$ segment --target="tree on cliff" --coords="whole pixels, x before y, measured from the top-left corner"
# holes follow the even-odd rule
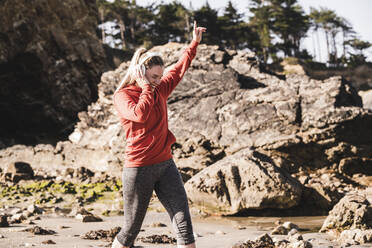
[[[349,63],[351,59],[356,61],[362,59],[361,54],[356,54],[351,51],[350,53],[350,49],[358,50],[358,42],[355,38],[356,33],[353,28],[350,22],[346,19],[337,15],[334,11],[326,8],[319,8],[321,9],[311,8],[310,11],[310,17],[313,28],[316,33],[320,30],[323,30],[326,39],[327,49],[327,60],[331,65],[335,66],[339,66],[340,63],[344,64]],[[338,48],[338,44],[341,44],[343,49],[342,54],[339,53]],[[342,41],[338,43],[340,32],[342,35]],[[318,49],[320,53],[320,46]],[[317,35],[318,41],[319,43],[319,39]]]
[[[155,11],[154,19],[149,23],[150,31],[152,38],[153,44],[163,44],[171,41],[184,43],[189,40],[188,33],[191,12],[180,3],[176,2],[171,3],[167,4],[162,3],[156,6]]]
[[[256,53],[262,63],[267,63],[271,57],[274,62],[281,57],[293,56],[302,59],[307,53],[307,58],[312,59],[306,50],[300,51],[301,41],[305,38],[310,27],[312,31],[313,41],[319,45],[314,45],[314,56],[318,55],[318,60],[321,60],[319,32],[324,32],[327,50],[327,62],[334,66],[343,65],[365,60],[364,54],[359,52],[357,42],[351,41],[355,38],[355,31],[347,20],[337,15],[334,11],[324,8],[317,9],[311,8],[310,15],[306,15],[297,0],[250,0],[248,21],[244,20],[245,14],[238,12],[232,1],[228,1],[220,16],[217,10],[212,8],[207,1],[198,9],[194,10],[191,5],[187,8],[178,1],[167,3],[154,1],[145,7],[137,5],[135,0],[96,0],[101,24],[107,22],[115,25],[116,30],[110,34],[106,34],[102,29],[102,40],[105,44],[110,41],[108,35],[114,40],[116,48],[133,49],[139,46],[151,47],[164,44],[170,41],[185,42],[190,41],[191,24],[194,19],[203,26],[207,26],[208,30],[204,38],[206,44],[219,46],[223,48],[236,49],[244,49],[248,48]],[[342,53],[339,49],[342,44]]]
[[[249,9],[254,15],[250,18],[250,24],[258,34],[259,38],[259,47],[256,53],[261,57],[263,62],[266,64],[269,58],[270,52],[272,52],[274,47],[272,43],[273,38],[270,32],[272,28],[272,22],[271,18],[272,14],[272,9],[268,1],[264,0],[252,0]]]
[[[203,35],[203,39],[204,43],[211,45],[219,44],[220,40],[219,38],[220,36],[221,31],[219,28],[217,11],[211,8],[207,0],[206,3],[199,9],[194,11],[193,13],[194,19],[198,22],[200,26],[208,27],[208,32],[207,32]]]
[[[315,8],[310,8],[310,13],[311,23],[316,27],[316,31],[323,30],[325,35],[327,51],[327,61],[335,63],[337,56],[337,52],[336,37],[339,31],[342,24],[341,19],[337,16],[335,12],[326,8],[321,7],[319,10]]]
[[[250,8],[248,9],[254,14],[250,19],[250,23],[257,31],[259,35],[261,48],[260,55],[261,53],[265,62],[268,60],[270,53],[272,57],[276,57],[276,54],[279,50],[283,52],[285,57],[290,56],[300,56],[300,42],[305,37],[310,25],[308,16],[304,12],[301,6],[297,4],[297,0],[251,0]],[[274,44],[272,43],[275,39],[279,41]]]
[[[364,51],[372,46],[372,43],[355,38],[345,42],[345,45],[350,46],[348,47],[352,48],[353,52],[349,52],[350,58],[349,56],[348,63],[351,66],[355,66],[363,64],[366,62],[366,56],[364,55]]]
[[[300,52],[300,44],[301,40],[305,37],[308,30],[310,26],[309,18],[304,12],[301,6],[297,4],[297,0],[270,0],[271,7],[272,29],[275,34],[283,40],[276,45],[283,51],[285,56],[294,56],[298,57]]]
[[[245,14],[238,13],[238,11],[233,5],[231,1],[229,1],[224,9],[223,15],[218,17],[218,22],[217,24],[220,30],[219,35],[219,45],[226,48],[235,49],[243,49],[248,47],[253,49],[258,40],[258,38],[256,34],[248,24],[243,20]]]

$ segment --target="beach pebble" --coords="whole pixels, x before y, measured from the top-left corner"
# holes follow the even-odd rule
[[[78,214],[83,215],[92,215],[92,213],[91,213],[84,208],[83,207],[80,207],[76,208],[72,209],[72,210],[69,214],[69,216],[76,217],[77,217]]]
[[[58,176],[57,178],[56,176],[56,181],[59,182],[64,180],[64,177],[62,176]]]
[[[23,221],[24,220],[26,220],[26,217],[21,213],[13,215],[10,219],[10,223],[19,223]]]
[[[54,207],[52,210],[55,214],[60,215],[64,215],[64,210],[62,208],[58,207]]]
[[[167,225],[163,223],[159,222],[155,222],[151,224],[150,223],[150,227],[166,227]]]
[[[41,214],[45,211],[43,209],[38,207],[34,204],[31,205],[27,207],[27,211],[28,211],[33,214]]]
[[[27,216],[27,218],[32,216],[34,214],[32,213],[27,210],[25,211],[22,212],[22,213],[26,218]]]
[[[217,235],[225,235],[225,233],[223,232],[224,231],[218,230],[214,233]]]
[[[42,229],[44,228],[37,226],[33,226],[35,227],[28,228],[23,230],[23,231],[28,232],[30,232],[36,235],[48,235],[55,234],[56,232],[52,230]]]
[[[165,234],[161,235],[154,234],[146,237],[141,237],[137,239],[139,240],[146,243],[159,244],[172,244],[176,243],[176,239]]]
[[[283,222],[280,220],[278,220],[274,222],[275,226],[276,224],[277,226],[282,224]]]
[[[60,225],[59,224],[58,229],[63,229],[70,228],[70,227],[62,225]]]
[[[259,242],[268,243],[272,243],[273,241],[271,237],[266,233],[267,234],[263,234],[255,239],[256,243],[257,241]]]
[[[35,216],[29,219],[33,221],[37,220],[41,220],[41,217],[39,216]]]
[[[92,230],[82,235],[80,235],[80,238],[84,239],[99,240],[99,239],[112,241],[120,231],[121,229],[122,228],[118,226],[108,230],[101,230],[103,229],[97,230]]]
[[[44,240],[46,241],[42,241],[42,244],[57,244],[52,240]]]
[[[284,226],[280,225],[280,226],[275,227],[273,231],[270,233],[273,235],[277,234],[278,235],[286,235],[288,232],[288,228],[287,230]]]
[[[303,236],[300,234],[297,233],[293,235],[288,238],[290,242],[294,242],[301,241],[303,240]]]
[[[285,222],[281,225],[288,230],[295,229],[299,230],[299,228],[296,224],[289,222]]]
[[[284,247],[282,248],[286,247],[284,248],[288,247],[288,245],[290,242],[289,241],[284,239],[275,241],[277,239],[273,238],[274,244],[275,242],[275,247],[281,248]]]
[[[274,248],[274,244],[275,245],[272,238],[267,233],[258,237],[253,241],[249,239],[248,239],[243,243],[239,243],[235,244],[232,248],[242,248],[253,247],[257,247]]]
[[[99,216],[89,215],[85,215],[84,217],[83,215],[82,222],[101,222],[103,221],[102,218],[98,217]]]
[[[30,243],[24,243],[23,246],[27,247],[31,247],[36,246],[34,244]]]
[[[31,220],[27,220],[25,223],[29,225],[35,225],[35,223]]]
[[[75,217],[76,219],[81,220],[83,219],[84,215],[80,214],[77,214]]]
[[[301,240],[296,242],[295,242],[290,245],[289,247],[292,248],[311,248],[313,247],[311,243],[306,241]]]
[[[0,234],[0,238],[6,238],[1,234]]]
[[[16,209],[11,210],[10,215],[15,215],[21,213],[22,213],[22,209],[18,208],[14,208]]]
[[[75,216],[76,219],[82,220],[82,222],[99,222],[103,220],[99,217],[94,215],[88,211],[83,208],[76,208],[78,209],[73,209],[69,215],[71,216]]]
[[[291,229],[288,233],[289,236],[293,236],[294,234],[298,233],[298,230],[296,229]]]
[[[203,236],[198,233],[194,232],[193,234],[195,238],[201,237]]]

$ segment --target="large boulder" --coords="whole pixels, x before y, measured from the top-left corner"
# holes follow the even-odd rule
[[[339,201],[329,213],[320,230],[322,232],[330,231],[334,230],[337,232],[342,232],[343,230],[356,229],[366,230],[372,228],[372,201],[364,194],[360,194],[355,193],[347,195]]]
[[[189,198],[194,204],[199,206],[203,211],[211,213],[228,214],[235,214],[246,210],[255,209],[255,210],[268,208],[273,209],[283,209],[290,208],[299,204],[301,198],[302,190],[301,184],[284,170],[278,167],[267,157],[261,154],[255,153],[248,149],[245,149],[223,159],[217,162],[203,170],[190,179],[185,185]]]
[[[77,120],[77,113],[86,109],[89,104],[97,100],[98,84],[102,73],[107,67],[103,47],[96,34],[96,30],[98,22],[98,12],[94,1],[68,0],[64,1],[52,0],[48,1],[38,0],[34,1],[22,0],[2,0],[0,4],[0,67],[1,75],[0,82],[2,89],[0,96],[0,112],[2,119],[0,126],[0,147],[19,144],[54,143],[66,137],[73,129],[73,125]]]

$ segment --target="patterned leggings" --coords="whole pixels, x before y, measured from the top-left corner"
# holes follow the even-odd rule
[[[117,238],[120,243],[125,246],[132,246],[139,232],[154,189],[159,199],[167,211],[172,221],[174,229],[177,235],[177,245],[187,245],[195,242],[193,234],[192,224],[186,194],[181,177],[175,164],[172,159],[159,163],[150,166],[130,168],[125,167],[123,173],[124,218],[124,226],[118,234]]]

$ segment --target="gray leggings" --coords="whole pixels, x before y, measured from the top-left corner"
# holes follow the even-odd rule
[[[139,232],[154,189],[160,201],[167,211],[172,221],[177,237],[177,245],[185,245],[193,243],[194,239],[190,214],[186,194],[181,177],[173,160],[171,159],[160,163],[149,166],[132,168],[124,168],[123,173],[123,186],[124,208],[124,226],[118,234],[117,238],[120,243],[125,246],[132,246]]]

